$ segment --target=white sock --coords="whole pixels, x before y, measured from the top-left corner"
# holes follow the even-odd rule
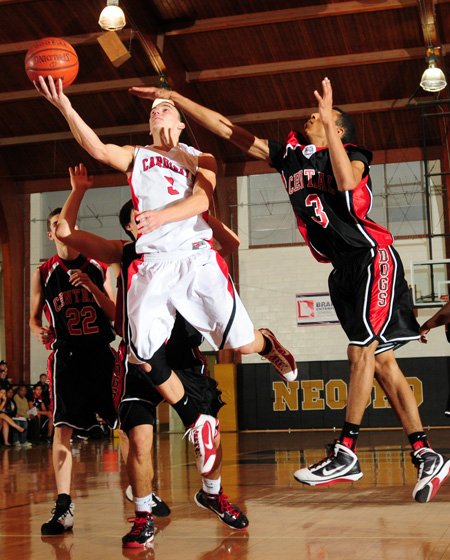
[[[221,478],[219,475],[219,478],[214,480],[203,477],[203,491],[209,494],[215,494],[215,495],[219,494],[221,487]]]
[[[141,497],[134,497],[133,500],[135,507],[135,511],[138,512],[147,512],[151,513],[152,511],[152,494],[147,495],[149,496]]]

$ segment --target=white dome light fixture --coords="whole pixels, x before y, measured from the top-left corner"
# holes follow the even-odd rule
[[[101,28],[107,31],[119,31],[123,29],[126,23],[125,15],[123,11],[119,6],[119,0],[107,0],[107,5],[102,11],[99,18],[99,24]]]
[[[444,89],[447,85],[445,74],[441,69],[437,67],[437,62],[439,54],[439,47],[427,47],[427,55],[426,59],[428,63],[428,67],[423,73],[420,84],[423,90],[430,92],[438,92]]]

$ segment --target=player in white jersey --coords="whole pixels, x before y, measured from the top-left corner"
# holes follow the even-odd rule
[[[139,234],[137,250],[144,252],[129,283],[127,298],[131,359],[151,364],[153,382],[169,394],[169,402],[176,402],[185,394],[181,384],[172,378],[174,374],[162,367],[158,352],[172,331],[176,309],[217,349],[232,348],[243,354],[259,353],[272,362],[278,373],[286,380],[294,380],[297,375],[295,360],[268,329],[255,330],[229,277],[226,264],[210,246],[211,232],[200,215],[208,210],[215,186],[216,176],[216,163],[213,155],[200,152],[178,143],[184,125],[176,106],[169,100],[153,102],[149,123],[153,144],[143,148],[104,144],[73,108],[63,89],[61,79],[55,84],[51,78],[46,82],[41,76],[36,87],[65,117],[76,140],[95,159],[127,174],[131,186],[133,203],[136,209]]]

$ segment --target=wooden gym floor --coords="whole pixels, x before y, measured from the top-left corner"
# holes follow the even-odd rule
[[[74,489],[72,495],[76,505],[74,530],[62,537],[40,538],[40,525],[48,519],[54,498],[54,490],[50,447],[42,444],[29,449],[1,448],[0,456],[0,560],[107,560],[133,557],[144,560],[295,560],[437,560],[450,559],[450,479],[430,504],[418,504],[410,498],[416,475],[411,463],[406,439],[400,431],[364,431],[360,437],[359,458],[365,476],[355,484],[342,484],[320,489],[302,486],[293,479],[292,473],[301,464],[314,462],[324,456],[324,445],[335,438],[333,432],[223,434],[224,457],[223,482],[225,493],[248,514],[250,525],[247,532],[235,532],[223,525],[217,517],[195,505],[193,496],[200,486],[189,444],[178,435],[161,434],[157,439],[157,476],[158,492],[173,509],[170,518],[156,518],[157,534],[152,548],[142,551],[122,551],[120,538],[130,529],[126,519],[133,514],[133,505],[126,501],[123,491],[127,484],[126,474],[120,461],[118,440],[77,441],[73,444],[74,460]],[[435,449],[450,455],[450,429],[432,429],[430,438]]]

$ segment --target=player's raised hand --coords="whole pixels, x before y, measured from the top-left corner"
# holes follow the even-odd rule
[[[81,163],[73,168],[69,167],[70,180],[71,186],[73,190],[81,190],[85,191],[92,187],[93,183],[93,177],[88,174],[86,167]]]
[[[314,94],[318,102],[319,115],[321,120],[324,125],[334,123],[333,108],[333,101],[331,81],[326,76],[322,81],[322,95],[315,89]]]
[[[50,75],[45,80],[43,76],[39,76],[38,81],[39,82],[33,81],[33,83],[38,92],[63,113],[72,107],[68,97],[64,93],[62,80],[58,79],[56,83]]]
[[[147,87],[137,86],[129,88],[129,93],[141,98],[153,100],[157,98],[170,99],[171,95],[171,91],[163,88],[151,87]]]

